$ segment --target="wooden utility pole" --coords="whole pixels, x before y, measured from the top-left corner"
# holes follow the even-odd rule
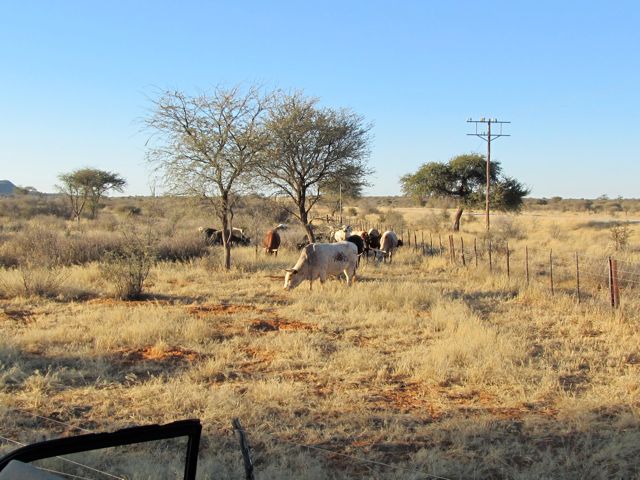
[[[486,230],[489,231],[490,227],[490,177],[491,141],[503,136],[510,136],[510,135],[502,133],[502,124],[512,123],[509,121],[500,121],[495,118],[488,118],[482,117],[478,120],[467,119],[467,123],[475,123],[475,133],[469,133],[466,135],[476,136],[483,139],[487,142],[486,173],[486,186],[485,201]],[[492,133],[491,128],[492,124],[500,124],[500,134]],[[487,132],[478,132],[478,124],[487,124]]]

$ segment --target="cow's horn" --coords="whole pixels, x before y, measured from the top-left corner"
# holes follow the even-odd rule
[[[285,269],[286,272],[295,274],[296,272],[297,274],[297,270],[293,268],[292,268]]]

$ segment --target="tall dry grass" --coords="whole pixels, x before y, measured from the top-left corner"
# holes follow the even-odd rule
[[[446,256],[418,256],[409,248],[401,249],[391,265],[363,261],[352,288],[335,279],[310,291],[306,283],[291,292],[283,291],[283,269],[294,265],[299,252],[286,248],[273,258],[249,248],[234,249],[232,270],[224,272],[219,249],[182,261],[160,261],[151,268],[142,301],[115,301],[96,261],[66,266],[63,289],[56,299],[7,294],[1,299],[0,392],[2,435],[25,442],[65,432],[61,427],[30,415],[45,415],[84,428],[107,430],[136,423],[166,422],[180,418],[200,417],[205,426],[200,462],[201,478],[242,478],[241,458],[230,428],[230,419],[238,416],[249,433],[259,478],[425,478],[425,473],[451,478],[637,478],[640,437],[640,365],[639,302],[633,290],[623,291],[623,308],[613,313],[597,283],[585,284],[583,303],[577,305],[567,266],[558,265],[559,290],[551,297],[545,277],[535,274],[528,286],[516,264],[525,246],[542,252],[539,258],[532,255],[532,272],[543,270],[547,249],[570,257],[575,251],[598,258],[615,251],[607,228],[599,224],[608,220],[559,212],[549,216],[495,219],[492,241],[508,243],[515,266],[510,279],[500,266],[505,258],[498,248],[494,273],[489,272],[484,255],[478,265],[451,265]],[[119,474],[155,479],[162,470],[155,459],[174,448],[135,451],[120,463],[109,453],[87,457],[91,464]],[[175,223],[175,237],[188,239],[197,226],[186,220]],[[463,222],[463,236],[481,238],[483,222]],[[630,263],[637,260],[635,223],[624,256]],[[296,446],[309,445],[380,463],[372,464]],[[411,229],[424,211],[400,210]],[[17,271],[4,269],[0,276],[6,282]]]

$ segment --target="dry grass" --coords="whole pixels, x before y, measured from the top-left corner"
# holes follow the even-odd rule
[[[114,301],[96,263],[65,267],[66,280],[56,298],[27,297],[6,292],[0,303],[0,387],[2,435],[24,441],[71,432],[63,426],[31,417],[33,413],[52,417],[76,426],[102,431],[133,424],[199,417],[205,426],[200,458],[200,478],[243,478],[240,455],[230,429],[231,417],[240,417],[253,445],[258,478],[426,478],[416,471],[452,478],[576,479],[633,478],[640,476],[640,302],[632,289],[624,292],[623,309],[613,314],[595,283],[585,285],[585,301],[579,306],[571,295],[571,276],[559,267],[559,294],[551,297],[544,277],[536,277],[527,288],[517,267],[509,281],[501,270],[490,275],[485,265],[452,268],[443,257],[417,257],[406,247],[389,266],[364,262],[351,289],[336,280],[310,292],[305,283],[292,292],[283,292],[283,269],[294,264],[298,252],[282,250],[277,258],[261,256],[251,248],[234,250],[234,270],[222,273],[217,254],[180,263],[161,262],[152,269],[141,301]],[[495,218],[493,241],[508,241],[515,263],[525,246],[543,253],[531,262],[543,269],[545,251],[552,248],[559,258],[578,250],[585,256],[601,257],[614,251],[603,218],[564,212],[545,216]],[[137,449],[117,465],[112,457],[94,455],[84,459],[113,472],[147,479],[165,476],[156,460],[176,448],[167,446],[151,451],[153,462]],[[384,467],[294,446],[310,445],[398,467]],[[463,236],[481,238],[483,223],[464,220]],[[637,226],[633,224],[625,259],[637,261]],[[409,225],[424,217],[424,209],[398,208]],[[16,272],[1,271],[0,278],[10,285]]]

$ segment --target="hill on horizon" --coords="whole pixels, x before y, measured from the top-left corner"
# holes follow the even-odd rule
[[[15,192],[16,187],[11,181],[7,180],[0,180],[0,195],[11,195]]]

